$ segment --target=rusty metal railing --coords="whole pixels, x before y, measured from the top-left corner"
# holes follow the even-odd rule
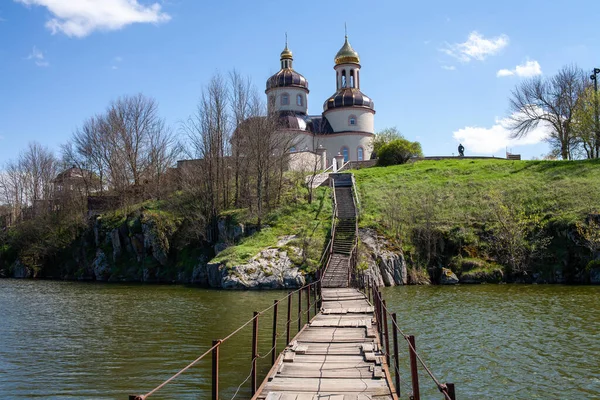
[[[412,393],[409,398],[413,400],[420,400],[420,391],[418,369],[419,365],[421,366],[434,383],[439,391],[443,394],[445,400],[456,400],[455,389],[454,383],[441,383],[433,373],[416,350],[416,345],[415,336],[405,334],[400,328],[397,322],[397,314],[390,312],[378,286],[375,283],[372,278],[361,271],[358,276],[355,282],[360,288],[364,289],[366,296],[374,307],[375,317],[381,345],[385,353],[388,365],[392,366],[391,362],[392,356],[394,361],[393,370],[394,370],[396,391],[399,399],[401,395],[401,381],[399,361],[399,351],[398,334],[407,342],[410,362],[411,383]],[[390,331],[388,323],[391,319],[391,334],[393,341],[393,348],[390,348]]]
[[[290,344],[291,339],[292,323],[298,321],[298,331],[302,330],[302,317],[305,313],[308,324],[311,318],[310,309],[314,307],[313,317],[317,315],[322,303],[321,290],[321,283],[330,263],[335,233],[335,223],[337,212],[337,204],[335,196],[335,190],[333,190],[333,200],[334,204],[333,211],[331,238],[324,250],[319,263],[320,267],[316,272],[315,281],[300,288],[290,292],[284,297],[274,301],[273,305],[261,311],[254,311],[254,316],[224,338],[212,341],[212,346],[197,358],[165,381],[147,393],[139,395],[129,395],[129,400],[146,400],[212,353],[211,395],[211,400],[219,400],[219,372],[220,350],[221,346],[247,326],[252,325],[252,354],[250,375],[241,384],[238,389],[250,379],[252,397],[256,394],[257,384],[257,360],[266,357],[271,353],[271,362],[273,366],[277,357],[277,340],[279,333],[277,329],[279,314],[279,305],[287,300],[286,339],[286,346]],[[258,352],[258,328],[259,318],[272,309],[273,311],[272,340],[272,347],[266,355],[260,356]],[[292,307],[294,293],[298,298],[298,312],[296,321],[292,321]],[[305,307],[303,311],[302,293],[305,292]]]

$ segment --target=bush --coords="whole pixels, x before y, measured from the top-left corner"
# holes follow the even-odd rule
[[[403,164],[407,162],[411,157],[422,156],[422,150],[419,142],[411,142],[405,139],[401,138],[392,141],[382,146],[381,147],[378,153],[378,165],[385,166]]]

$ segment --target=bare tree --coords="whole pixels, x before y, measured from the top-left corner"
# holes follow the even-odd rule
[[[217,234],[217,218],[221,211],[229,206],[229,177],[225,157],[229,152],[230,120],[228,113],[229,92],[226,82],[221,75],[217,74],[212,78],[207,87],[204,88],[196,111],[182,127],[191,145],[187,152],[190,157],[200,159],[197,163],[190,163],[188,168],[196,169],[195,174],[184,174],[188,176],[195,175],[196,190],[204,209],[204,214],[207,218],[213,236]]]
[[[525,136],[538,127],[539,123],[546,123],[551,129],[548,141],[553,147],[560,150],[560,154],[563,159],[572,159],[571,151],[576,144],[576,137],[573,127],[573,118],[579,96],[585,87],[586,77],[582,70],[574,65],[564,67],[555,75],[549,78],[535,77],[524,81],[512,91],[512,95],[510,99],[511,123],[512,137],[517,138]]]

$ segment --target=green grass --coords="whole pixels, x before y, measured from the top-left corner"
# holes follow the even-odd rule
[[[307,240],[310,244],[308,251],[309,267],[315,264],[320,256],[330,229],[332,208],[329,188],[320,188],[315,191],[315,197],[311,205],[306,200],[297,200],[295,204],[289,204],[281,207],[269,214],[265,219],[263,229],[256,233],[243,239],[238,245],[229,247],[217,255],[211,262],[217,262],[224,263],[229,266],[246,262],[263,250],[271,247],[275,247],[282,236],[295,235],[299,237],[289,244],[302,248],[302,241]]]
[[[359,188],[362,212],[361,225],[380,229],[392,202],[404,209],[431,207],[435,224],[455,226],[468,225],[481,221],[487,199],[501,197],[520,206],[527,213],[541,214],[545,219],[568,224],[582,219],[587,213],[598,210],[600,206],[600,160],[578,161],[517,161],[495,160],[464,160],[421,161],[409,164],[387,167],[377,167],[353,171]]]

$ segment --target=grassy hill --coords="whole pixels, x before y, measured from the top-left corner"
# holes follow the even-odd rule
[[[572,237],[578,226],[586,225],[586,219],[600,210],[600,160],[582,161],[526,161],[450,159],[434,161],[422,161],[391,167],[377,167],[354,171],[360,194],[362,215],[361,226],[374,228],[399,241],[416,263],[428,268],[437,265],[452,265],[460,270],[460,259],[480,259],[482,263],[512,264],[508,260],[517,253],[520,265],[511,265],[514,270],[534,265],[533,270],[557,268],[563,264],[572,265],[575,274],[587,262],[585,249],[574,250]]]

